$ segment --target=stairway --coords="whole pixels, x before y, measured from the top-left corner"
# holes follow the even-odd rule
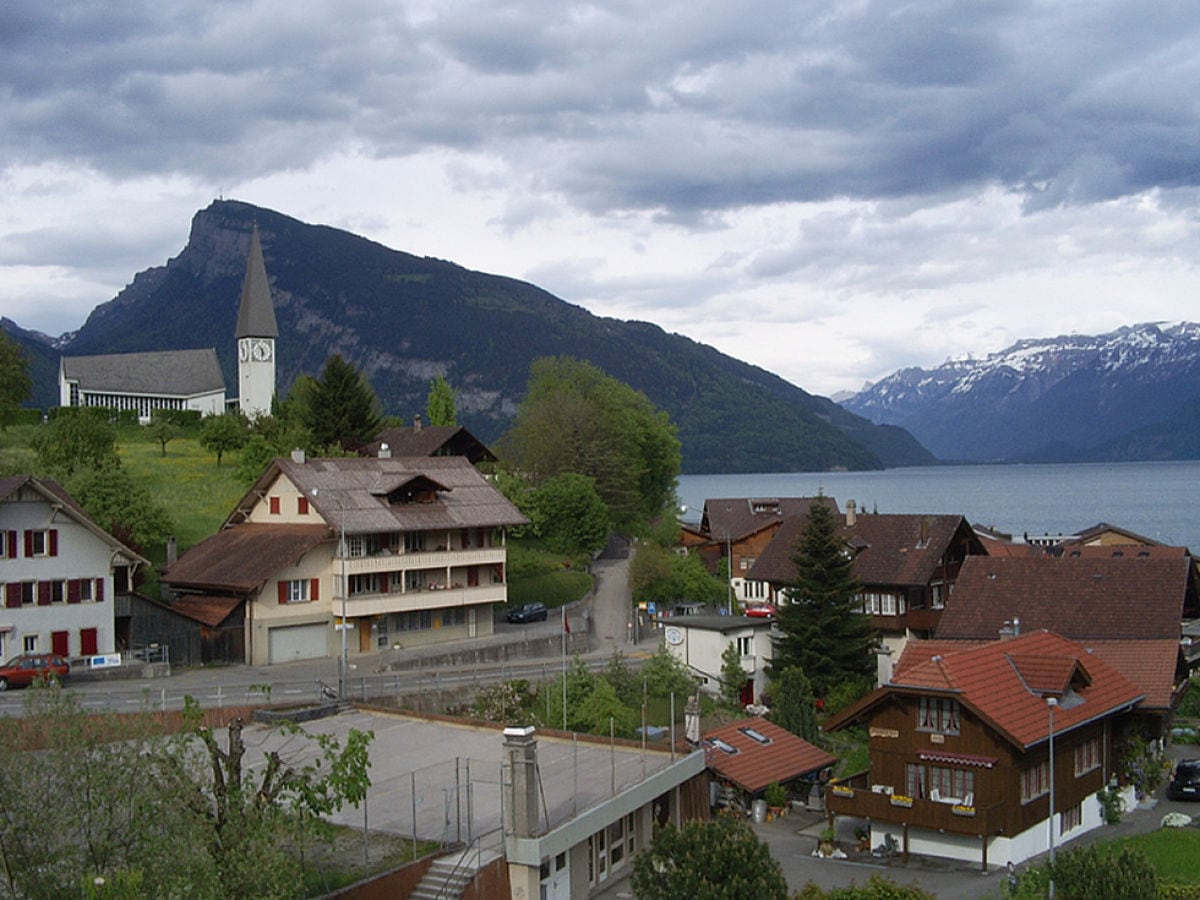
[[[434,862],[410,895],[410,900],[457,900],[480,868],[487,865],[499,856],[496,852],[469,848],[442,857]]]

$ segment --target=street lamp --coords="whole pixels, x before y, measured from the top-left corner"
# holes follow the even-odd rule
[[[341,604],[342,610],[340,630],[341,636],[341,653],[339,661],[338,686],[338,695],[339,701],[345,700],[346,694],[348,667],[347,629],[348,623],[347,608],[348,585],[346,576],[345,504],[335,493],[333,497],[339,508],[339,537],[338,554],[340,558]],[[312,488],[311,493],[314,498],[318,497],[319,488]]]
[[[1052,900],[1055,896],[1055,890],[1053,869],[1055,862],[1054,824],[1055,800],[1055,771],[1054,748],[1054,713],[1058,703],[1058,699],[1052,696],[1046,698],[1049,717],[1049,815],[1048,819],[1049,841],[1049,871],[1048,897]]]

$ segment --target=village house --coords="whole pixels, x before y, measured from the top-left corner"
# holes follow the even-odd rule
[[[859,611],[871,617],[872,626],[880,637],[878,680],[881,684],[890,678],[891,666],[909,639],[930,637],[934,632],[966,558],[985,553],[982,543],[966,519],[959,515],[859,514],[853,501],[849,501],[838,531],[854,561],[854,574],[861,587]],[[751,569],[749,578],[769,584],[769,601],[780,606],[787,602],[786,591],[796,574],[792,557],[808,517],[793,516],[782,523]]]
[[[750,578],[750,572],[781,526],[787,519],[806,516],[812,503],[822,502],[838,514],[836,500],[824,496],[813,498],[734,498],[706,500],[699,527],[681,527],[681,543],[684,548],[698,552],[712,571],[716,571],[720,560],[729,560],[728,571],[729,591],[735,608],[767,603],[771,597],[768,583]]]
[[[0,596],[5,604],[0,624],[0,660],[21,653],[52,652],[71,659],[114,653],[120,643],[115,629],[113,598],[131,590],[133,571],[149,562],[94,523],[58,482],[26,476],[0,477]]]
[[[1048,849],[1052,832],[1055,844],[1066,843],[1104,824],[1098,794],[1118,772],[1113,737],[1145,696],[1143,690],[1083,645],[1043,630],[952,652],[930,654],[921,641],[910,643],[889,682],[827,721],[828,732],[856,724],[868,727],[869,770],[832,783],[825,793],[829,818],[854,817],[871,828],[871,845],[887,844],[889,834],[901,852],[979,861],[981,868],[1022,862]]]
[[[463,426],[439,426],[423,425],[421,415],[415,415],[412,428],[396,427],[386,428],[362,450],[363,454],[369,456],[378,456],[385,446],[395,457],[414,456],[465,456],[474,466],[486,462],[495,462],[497,458],[488,447]]]
[[[743,705],[759,703],[768,683],[766,668],[773,657],[772,622],[768,619],[739,616],[701,614],[670,617],[664,621],[662,636],[668,651],[680,660],[698,679],[701,689],[708,694],[719,696],[722,692],[723,655],[730,645],[736,646],[740,664],[748,677],[740,687],[739,697]]]
[[[276,459],[240,501],[219,532],[189,550],[162,575],[162,583],[174,594],[173,608],[221,606],[242,616],[245,660],[254,666],[337,654],[343,627],[351,631],[348,652],[358,654],[394,646],[436,643],[491,634],[493,626],[492,607],[507,601],[505,530],[528,522],[464,457],[407,457],[307,459],[299,451],[290,459]]]

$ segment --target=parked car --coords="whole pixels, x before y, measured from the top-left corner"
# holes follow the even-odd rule
[[[546,621],[548,613],[546,605],[540,602],[532,602],[509,610],[506,617],[510,623],[526,623],[536,621]]]
[[[776,611],[775,607],[769,604],[763,604],[749,607],[744,612],[745,616],[771,618],[776,615]]]
[[[42,653],[40,654],[22,654],[11,659],[0,668],[0,691],[6,690],[11,686],[27,686],[36,681],[42,681],[64,677],[69,673],[70,667],[66,659],[56,654]]]
[[[1172,800],[1200,799],[1200,759],[1180,760],[1174,770],[1167,789],[1167,797]]]

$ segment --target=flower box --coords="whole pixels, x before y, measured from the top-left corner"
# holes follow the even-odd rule
[[[844,785],[835,784],[831,786],[832,793],[836,796],[847,797],[854,797],[854,788]]]
[[[890,802],[892,806],[911,808],[913,805],[913,797],[895,794],[890,795]]]
[[[976,815],[976,810],[974,806],[968,806],[960,804],[956,804],[952,806],[952,814],[962,816],[972,817]]]

